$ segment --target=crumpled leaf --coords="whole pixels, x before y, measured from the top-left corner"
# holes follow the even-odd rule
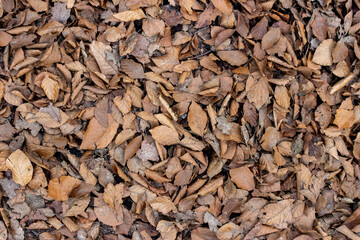
[[[67,201],[72,190],[81,184],[81,181],[73,177],[69,176],[63,176],[60,178],[60,182],[57,178],[49,180],[48,189],[48,195],[58,201]]]

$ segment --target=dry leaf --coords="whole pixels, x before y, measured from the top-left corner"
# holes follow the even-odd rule
[[[12,35],[9,34],[3,31],[0,31],[0,47],[4,47],[8,45],[11,41],[13,39]]]
[[[211,1],[216,8],[222,12],[222,13],[227,15],[232,13],[233,7],[230,1],[228,0],[211,0]]]
[[[48,189],[48,195],[58,201],[67,201],[72,190],[81,184],[81,181],[73,177],[69,176],[63,176],[60,178],[60,182],[57,178],[49,180]]]
[[[156,210],[163,214],[167,214],[171,211],[174,213],[178,212],[176,207],[170,198],[166,196],[160,196],[162,197],[157,197],[150,202],[150,206]]]
[[[266,50],[272,47],[279,41],[281,34],[280,29],[278,28],[272,28],[263,36],[261,44],[261,48],[264,50]]]
[[[240,66],[246,63],[247,63],[248,59],[246,55],[240,51],[218,51],[217,53],[220,58],[225,61],[234,66]]]
[[[138,9],[134,10],[131,10],[125,11],[118,13],[114,14],[113,17],[121,21],[126,22],[132,21],[139,20],[146,17],[146,16],[142,10],[143,9]]]
[[[164,220],[160,220],[162,221],[159,221],[156,227],[156,231],[157,229],[160,233],[163,239],[174,240],[176,239],[177,233],[178,232],[176,228],[174,223],[169,221]]]
[[[93,41],[90,45],[90,53],[93,55],[103,74],[109,74],[113,75],[118,73],[118,69],[116,65],[113,63],[109,61],[107,61],[106,52],[110,52],[113,50],[112,49],[109,45],[105,45],[104,43],[96,41]]]
[[[86,197],[78,198],[72,198],[67,201],[62,203],[62,208],[64,216],[67,217],[76,216],[81,214],[84,213],[90,202],[90,196],[84,196]]]
[[[292,204],[294,200],[290,199],[288,200],[283,200],[276,203],[269,204],[264,207],[262,211],[263,215],[261,219],[262,223],[268,225],[273,226],[280,229],[284,229],[288,227],[288,224],[293,222],[292,209]]]
[[[113,118],[111,114],[108,114],[108,127],[106,128],[97,121],[95,117],[91,119],[86,131],[82,142],[80,146],[80,149],[88,149],[105,148],[112,140],[115,136],[117,132],[119,125]]]
[[[253,173],[252,173],[248,167],[242,167],[238,168],[232,169],[230,171],[231,180],[240,188],[249,191],[251,191],[255,189],[255,182]]]
[[[180,141],[178,135],[178,133],[172,129],[166,126],[162,125],[154,128],[150,130],[150,132],[152,136],[155,140],[156,141],[162,145],[171,145],[178,144]]]
[[[42,80],[41,86],[45,93],[48,99],[49,99],[55,102],[57,101],[59,94],[59,89],[60,91],[59,85],[57,81],[50,78],[49,75],[45,75],[47,76]]]
[[[325,39],[327,40],[322,41],[315,51],[312,61],[317,64],[321,65],[322,66],[331,66],[333,62],[332,52],[335,47],[336,44],[335,44],[334,40],[330,39]]]
[[[195,133],[200,136],[203,136],[204,134],[205,129],[208,121],[206,112],[202,109],[200,105],[195,102],[192,102],[189,108],[188,117],[188,123],[191,130]]]
[[[264,77],[256,78],[252,76],[248,76],[250,77],[247,79],[246,86],[247,96],[250,102],[253,103],[258,110],[267,102],[269,95],[268,83],[267,78]]]
[[[26,186],[31,180],[33,176],[33,167],[28,157],[19,149],[18,149],[9,156],[6,161],[6,166],[11,170],[14,181],[22,186]]]
[[[271,152],[276,145],[280,137],[280,133],[273,127],[268,127],[265,132],[260,141],[261,143],[262,148],[267,151]]]
[[[290,107],[290,98],[288,94],[288,92],[285,86],[276,86],[274,95],[277,103],[282,107],[286,109]]]

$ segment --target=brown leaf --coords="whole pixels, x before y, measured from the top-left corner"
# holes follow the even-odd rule
[[[169,221],[164,220],[160,220],[156,227],[156,228],[160,233],[163,239],[174,240],[175,240],[178,232],[176,228],[174,223]]]
[[[230,171],[231,180],[240,188],[249,191],[251,191],[255,189],[255,182],[253,173],[252,173],[248,167],[242,167],[238,168],[232,169]]]
[[[263,77],[256,78],[252,76],[248,76],[250,77],[247,79],[246,86],[247,96],[250,102],[254,104],[258,111],[267,101],[269,96],[269,94],[268,83],[267,78]]]
[[[10,123],[6,122],[5,124],[0,125],[0,141],[8,141],[12,140],[13,136],[16,132],[16,130]]]
[[[82,142],[80,146],[80,149],[86,149],[105,148],[110,143],[115,136],[117,132],[119,125],[113,118],[111,114],[108,114],[108,127],[106,128],[99,123],[96,119],[95,117],[91,119],[86,131]]]
[[[287,109],[288,108],[290,107],[290,98],[288,94],[287,88],[283,86],[276,86],[274,95],[277,103],[282,107]]]
[[[311,24],[312,29],[313,33],[321,42],[325,40],[327,36],[328,27],[328,23],[325,17],[323,17],[318,11],[314,20]]]
[[[145,78],[144,71],[142,65],[130,59],[125,59],[121,60],[121,69],[130,77],[136,79],[140,79]]]
[[[248,61],[248,59],[246,55],[240,51],[218,51],[217,53],[220,58],[225,61],[234,66],[240,66],[244,64]]]
[[[18,149],[9,156],[6,161],[6,166],[11,170],[14,181],[22,186],[26,186],[31,180],[33,176],[33,167],[28,157],[19,149]]]
[[[174,213],[178,212],[176,207],[170,198],[166,196],[159,196],[161,197],[157,197],[151,201],[150,206],[154,209],[158,211],[163,214],[167,214],[172,211]]]
[[[155,140],[156,141],[162,145],[174,145],[179,143],[180,141],[178,135],[178,133],[172,129],[166,126],[162,125],[149,130],[152,136]]]
[[[266,34],[268,25],[268,21],[266,17],[263,17],[262,20],[257,23],[251,30],[251,34],[254,38],[255,40],[259,40]]]
[[[103,74],[108,74],[113,75],[118,73],[118,69],[116,65],[114,63],[107,61],[106,52],[110,52],[113,50],[112,49],[109,45],[105,45],[104,43],[96,41],[93,41],[90,45],[90,52],[94,57],[99,66],[100,69]]]
[[[124,160],[126,161],[135,155],[139,148],[141,144],[142,140],[142,136],[140,135],[136,137],[126,146],[124,154]]]
[[[55,102],[57,101],[59,94],[60,87],[59,86],[58,82],[55,80],[51,79],[49,75],[46,75],[44,79],[42,81],[41,86],[45,93],[48,99],[49,99]]]
[[[315,120],[320,123],[321,128],[327,128],[331,121],[331,109],[327,103],[322,103],[322,104],[318,106],[315,112]]]
[[[13,39],[12,35],[9,34],[3,31],[0,31],[0,47],[4,47],[8,45],[11,41]]]
[[[241,228],[237,225],[231,222],[224,224],[216,233],[217,238],[220,240],[224,240],[235,239],[239,236],[241,232]]]
[[[262,148],[267,151],[271,152],[276,145],[280,137],[280,133],[278,132],[276,128],[272,127],[268,127],[265,132],[260,141]]]
[[[77,216],[85,212],[85,210],[88,206],[90,202],[90,197],[89,195],[84,197],[78,198],[72,198],[67,201],[62,203],[63,215],[66,217]]]
[[[346,45],[345,44],[343,39],[342,39],[338,41],[335,47],[332,52],[332,56],[334,64],[335,63],[337,63],[341,61],[345,60],[345,59],[348,55],[348,49]]]
[[[279,41],[281,34],[280,29],[278,28],[271,28],[263,37],[262,39],[261,46],[263,50],[266,50],[272,47]]]
[[[47,11],[48,7],[48,3],[40,0],[27,0],[27,1],[34,10],[38,12],[43,12]]]
[[[195,133],[200,136],[203,136],[207,123],[208,120],[206,112],[202,109],[200,105],[195,102],[192,102],[189,108],[188,119],[188,123],[191,130]]]
[[[113,17],[121,21],[126,22],[134,21],[139,20],[146,17],[146,16],[142,10],[143,9],[137,9],[135,10],[131,10],[123,11],[119,13],[114,14]]]
[[[233,7],[230,1],[228,0],[211,0],[211,1],[215,7],[219,10],[224,14],[228,14],[227,15],[232,13]]]
[[[86,183],[93,185],[96,185],[97,181],[97,179],[94,175],[88,168],[85,163],[80,164],[79,173],[83,179],[84,179]]]
[[[62,176],[59,182],[59,179],[55,178],[56,179],[51,179],[48,185],[48,195],[58,201],[67,201],[72,190],[81,184],[81,181],[73,177],[69,176]]]
[[[107,112],[108,114],[108,99],[105,97],[103,97],[96,105],[94,112],[96,120],[104,127],[108,127],[108,117]]]
[[[107,204],[104,204],[100,206],[94,208],[94,211],[98,220],[107,225],[115,227],[118,226],[124,222],[123,219],[117,217],[114,212]]]
[[[336,44],[335,44],[334,40],[330,39],[325,39],[327,40],[322,41],[315,51],[312,61],[317,64],[321,65],[322,66],[331,66],[333,62],[332,52]]]
[[[261,219],[261,223],[268,225],[273,226],[280,229],[284,229],[288,227],[288,224],[293,222],[292,212],[291,212],[293,200],[291,199],[287,199],[289,200],[283,200],[276,203],[269,204],[264,207],[263,211],[263,215]]]

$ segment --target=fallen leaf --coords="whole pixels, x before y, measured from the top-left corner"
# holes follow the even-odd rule
[[[272,47],[279,41],[281,34],[281,33],[279,28],[272,28],[262,37],[261,48],[264,50],[266,50]]]
[[[72,190],[77,187],[81,184],[81,181],[73,177],[69,176],[62,176],[59,182],[59,179],[55,178],[50,180],[48,186],[48,195],[58,201],[67,201]]]
[[[322,66],[331,66],[333,62],[332,52],[335,47],[336,44],[335,44],[334,40],[330,39],[325,39],[327,40],[322,41],[315,51],[312,61],[317,64],[321,65]]]
[[[55,102],[57,101],[59,95],[59,91],[60,89],[59,85],[57,81],[50,78],[49,75],[45,75],[47,76],[42,80],[41,86],[45,93],[48,99],[49,99]]]
[[[22,186],[26,186],[31,180],[33,176],[33,167],[28,157],[19,149],[18,149],[9,156],[6,161],[6,166],[11,170],[14,181]]]
[[[220,58],[225,61],[234,66],[240,66],[244,64],[248,61],[248,59],[246,55],[240,51],[218,51],[217,53]]]
[[[255,189],[255,182],[253,173],[252,173],[248,167],[242,167],[238,168],[232,169],[230,171],[231,180],[240,188],[249,191],[251,191]]]
[[[134,10],[129,10],[114,14],[113,17],[121,21],[126,22],[134,21],[139,20],[146,17],[146,16],[142,10],[143,9],[138,9]]]
[[[247,96],[250,102],[254,104],[257,110],[258,110],[267,102],[269,95],[268,83],[267,78],[263,77],[256,78],[250,75],[246,82],[246,86]]]
[[[215,7],[219,10],[224,14],[228,14],[232,13],[233,7],[230,1],[228,0],[211,0],[211,1]]]
[[[163,214],[167,214],[172,211],[174,213],[178,212],[177,211],[177,209],[175,205],[169,197],[165,196],[160,196],[162,197],[157,197],[150,202],[150,206],[156,210]]]
[[[291,208],[292,210],[292,204],[294,201],[293,199],[289,199],[287,200],[283,200],[276,203],[269,204],[264,207],[262,211],[263,213],[261,220],[262,223],[268,225],[273,226],[280,229],[284,229],[288,227],[288,224],[292,223],[294,219],[293,218]]]
[[[108,127],[106,128],[99,123],[96,119],[95,117],[91,119],[88,126],[81,144],[79,149],[88,149],[105,148],[112,140],[115,136],[117,132],[119,125],[113,118],[111,114],[108,114]]]
[[[179,143],[180,141],[177,132],[170,128],[166,126],[162,125],[149,130],[152,136],[155,140],[156,141],[162,145],[174,145]]]
[[[208,120],[206,112],[202,109],[200,105],[195,102],[192,102],[189,108],[188,117],[188,123],[191,130],[195,133],[200,136],[203,136],[207,123]]]
[[[90,52],[94,57],[100,68],[102,73],[104,74],[108,74],[113,75],[118,73],[118,68],[114,63],[107,61],[106,51],[110,52],[113,50],[110,46],[98,41],[93,41],[90,45]]]
[[[4,47],[8,45],[11,41],[13,39],[12,35],[9,34],[3,31],[0,31],[0,47]]]

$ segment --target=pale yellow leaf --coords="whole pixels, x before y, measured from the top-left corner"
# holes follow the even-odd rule
[[[142,10],[141,9],[138,9],[134,10],[130,10],[121,12],[113,15],[113,17],[121,21],[127,22],[139,20],[146,17],[146,16]]]
[[[20,149],[18,149],[9,156],[6,161],[6,165],[12,172],[12,176],[15,182],[23,186],[24,186],[30,182],[32,178],[33,174],[33,167],[30,160],[29,159]]]

